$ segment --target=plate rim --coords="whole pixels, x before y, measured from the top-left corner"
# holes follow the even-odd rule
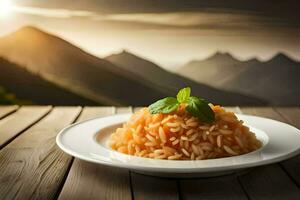
[[[56,143],[61,150],[70,155],[76,158],[89,162],[102,165],[133,170],[162,173],[199,173],[216,172],[232,170],[242,169],[265,165],[282,161],[288,159],[297,155],[300,153],[300,145],[292,152],[286,155],[261,161],[257,162],[243,163],[239,163],[238,165],[220,166],[216,166],[201,168],[179,168],[181,167],[175,168],[164,168],[144,166],[131,165],[127,163],[117,162],[108,162],[103,160],[91,158],[69,149],[65,147],[61,139],[64,133],[70,129],[75,127],[78,125],[99,119],[108,118],[126,117],[130,117],[133,113],[125,113],[121,114],[118,114],[101,117],[96,117],[78,122],[71,124],[63,129],[57,134],[56,139]],[[253,115],[243,114],[239,114],[235,113],[238,117],[240,116],[251,117],[269,120],[273,122],[280,123],[296,130],[300,133],[300,130],[296,127],[287,123],[276,120],[270,118]],[[219,159],[230,159],[247,155],[254,153],[256,151],[245,154],[236,156],[234,156],[223,158]],[[149,159],[154,160],[150,158],[145,158],[124,154],[124,155],[132,157],[136,159]],[[176,160],[176,162],[200,162],[203,160],[196,161],[188,160],[180,161]],[[254,128],[261,130],[259,128],[252,126]],[[216,159],[214,159],[207,159],[212,161]],[[116,123],[110,123],[111,125]],[[159,161],[164,161],[163,159]],[[268,134],[269,140],[270,138]]]

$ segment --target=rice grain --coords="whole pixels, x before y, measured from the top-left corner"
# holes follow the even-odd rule
[[[232,112],[226,112],[221,106],[211,106],[215,114],[216,121],[212,124],[203,123],[188,113],[181,109],[182,104],[177,112],[168,114],[150,114],[148,108],[144,108],[132,115],[129,121],[112,133],[108,142],[109,146],[113,149],[122,153],[126,154],[155,159],[184,160],[200,160],[226,157],[244,154],[255,150],[261,147],[261,143],[249,129],[249,128],[243,125],[243,121],[239,120]]]

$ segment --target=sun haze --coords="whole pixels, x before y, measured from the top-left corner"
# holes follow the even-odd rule
[[[72,1],[68,0],[52,1],[30,0],[0,0],[0,37],[8,34],[28,25],[34,26],[63,38],[79,47],[96,56],[103,57],[120,51],[124,49],[153,61],[162,66],[172,70],[194,59],[204,59],[217,52],[229,52],[243,61],[255,57],[265,61],[270,59],[280,51],[297,60],[300,58],[300,36],[299,6],[285,1],[277,4],[269,3],[262,4],[260,0],[254,0],[249,3],[233,0],[229,2],[216,4],[209,1],[189,0],[190,3],[179,3],[174,0],[167,1],[164,5],[145,0],[141,0],[137,4],[132,0],[116,0],[112,3],[108,0],[99,1],[85,0]]]
[[[0,17],[3,18],[4,18],[11,14],[12,11],[14,6],[12,2],[8,0],[0,0]]]

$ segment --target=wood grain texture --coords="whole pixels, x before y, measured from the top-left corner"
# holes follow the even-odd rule
[[[59,196],[59,200],[66,199],[109,199],[107,200],[114,199],[122,199],[127,200],[131,199],[130,181],[129,174],[128,170],[120,169],[98,165],[93,163],[86,162],[78,159],[75,159],[68,175],[67,179],[61,192]],[[84,109],[79,119],[79,121],[85,120],[90,118],[107,116],[116,113],[124,113],[131,112],[131,109],[127,107],[125,108],[118,108],[108,107],[94,108],[90,107]]]
[[[292,158],[281,163],[284,168],[296,183],[299,188],[300,186],[300,155],[299,155]],[[279,113],[287,122],[296,127],[299,129],[300,129],[300,108],[275,108],[275,111]]]
[[[131,172],[131,180],[133,191],[134,199],[150,200],[154,199],[171,200],[179,199],[178,187],[177,182],[175,179],[169,179],[156,177],[141,175],[134,172]],[[134,113],[135,112],[141,109],[143,107],[136,107],[132,109]]]
[[[280,166],[279,164],[273,164],[271,165],[263,166],[255,168],[248,173],[239,177],[243,187],[251,199],[270,199],[274,200],[279,199],[299,199],[300,195],[300,191],[298,187],[294,183]],[[249,114],[266,117],[274,119],[281,121],[285,120],[276,112],[272,108],[268,108],[264,107],[265,108],[241,108],[241,111],[246,114]]]
[[[85,107],[80,114],[81,107],[56,107],[50,113],[45,115],[51,108],[38,118],[38,114],[28,114],[23,106],[18,111],[13,110],[0,120],[0,139],[5,135],[14,135],[8,144],[0,150],[0,199],[53,199],[57,198],[62,199],[120,199],[128,200],[132,198],[136,200],[143,199],[249,199],[299,199],[300,193],[299,187],[300,177],[299,173],[300,161],[299,155],[282,163],[254,168],[248,173],[211,178],[183,179],[179,180],[154,177],[141,175],[127,170],[102,166],[76,159],[72,162],[73,158],[59,150],[55,143],[55,138],[58,131],[75,120],[82,121],[96,117],[110,115],[116,113],[125,113],[136,111],[138,108],[124,107],[119,108],[109,107]],[[300,128],[300,108],[249,108],[229,107],[227,109],[237,113],[244,113],[262,116],[289,123]],[[2,107],[0,105],[0,118]]]
[[[284,199],[295,200],[299,199],[300,195],[300,191],[297,187],[290,179],[287,175],[281,168],[278,164],[271,165],[260,167],[254,169],[247,174],[240,177],[241,182],[246,191],[248,195],[251,199],[262,199],[262,200],[266,199],[279,200]]]
[[[134,199],[141,200],[175,200],[179,199],[179,195],[178,190],[177,183],[176,179],[170,179],[155,177],[138,174],[134,172],[131,172],[131,178],[133,191]]]
[[[219,177],[213,178],[201,178],[184,180],[180,180],[180,185],[182,198],[187,200],[200,199],[247,199],[247,197],[238,181],[237,177],[233,173],[233,175]],[[226,107],[226,110],[231,111],[236,113],[240,113],[240,109],[237,107]]]
[[[1,173],[0,180],[0,199],[53,199],[62,182],[67,171],[72,158],[64,153],[56,147],[55,139],[58,131],[74,121],[78,115],[81,109],[80,107],[70,107],[66,108],[60,107],[56,107],[44,118],[36,124],[27,130],[6,146],[0,151],[0,169]]]
[[[10,106],[0,106],[0,119],[4,118],[6,116],[15,111],[20,107],[16,105],[12,105]]]
[[[247,197],[239,183],[237,177],[234,175],[227,175],[229,176],[224,176],[213,178],[204,178],[181,180],[180,183],[181,189],[182,199],[187,200],[209,199],[214,200],[220,199],[241,200],[247,199]]]
[[[5,118],[1,120],[0,121],[0,149],[6,144],[10,141],[16,136],[24,130],[29,127],[40,119],[51,110],[51,106],[26,106],[21,108],[16,112]]]
[[[80,122],[88,120],[93,118],[109,116],[115,113],[115,107],[84,107],[79,117],[76,122]]]

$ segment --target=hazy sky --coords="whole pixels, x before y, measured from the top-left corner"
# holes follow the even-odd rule
[[[134,53],[148,58],[165,67],[177,66],[192,59],[202,59],[217,51],[227,51],[239,58],[244,59],[255,57],[265,60],[270,58],[279,51],[285,52],[292,57],[300,60],[300,4],[295,1],[259,1],[255,0],[249,1],[234,0],[220,1],[182,0],[181,2],[173,0],[84,0],[0,0],[0,35],[5,35],[25,25],[33,25],[60,36],[97,56],[105,56],[125,48]]]

